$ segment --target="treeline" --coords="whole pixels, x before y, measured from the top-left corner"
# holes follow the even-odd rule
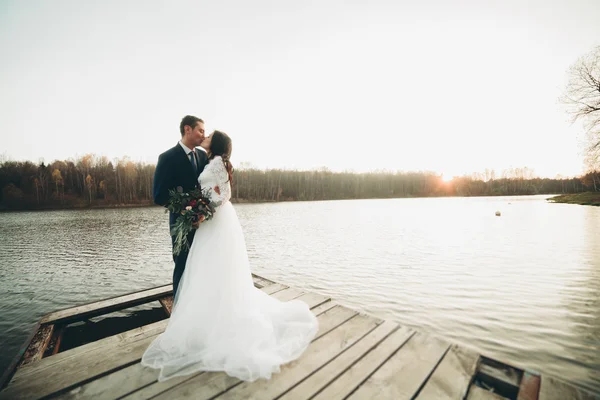
[[[119,159],[113,162],[104,157],[96,157],[92,155],[86,155],[74,161],[55,161],[49,164],[41,163],[37,165],[27,161],[23,162],[5,161],[0,164],[0,207],[11,209],[54,208],[65,208],[97,206],[150,204],[152,197],[152,185],[155,166],[142,163],[136,163],[126,158]]]
[[[445,196],[482,196],[578,193],[588,191],[600,191],[600,170],[578,178],[560,179],[543,179],[533,177],[532,171],[525,168],[508,170],[497,178],[492,172],[454,179],[446,183],[438,174],[423,172],[379,172],[365,173],[333,172],[325,169],[308,171],[270,170],[260,170],[252,168],[239,168],[234,171],[233,201],[280,201]],[[110,161],[105,157],[86,155],[76,160],[56,161],[49,164],[41,163],[6,161],[0,163],[0,209],[29,209],[93,207],[152,204],[152,184],[155,165],[131,161],[126,158]]]
[[[484,180],[477,176],[456,178],[446,183],[439,174],[424,172],[403,172],[341,173],[324,170],[315,171],[255,170],[237,170],[234,176],[235,182],[233,190],[234,198],[252,201],[314,200],[415,197],[452,196],[488,196],[576,193],[600,190],[600,171],[579,178],[559,179],[525,178],[506,174],[500,178]]]

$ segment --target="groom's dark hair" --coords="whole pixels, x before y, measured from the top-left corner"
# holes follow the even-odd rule
[[[201,119],[197,117],[189,115],[186,115],[182,120],[180,124],[180,132],[183,137],[184,133],[184,127],[189,125],[192,129],[195,128],[198,122],[204,123],[205,122]]]

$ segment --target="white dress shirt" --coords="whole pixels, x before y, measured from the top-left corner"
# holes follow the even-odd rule
[[[185,152],[189,159],[189,156],[190,152],[194,151],[193,150],[188,148],[185,144],[182,143],[182,141],[179,141],[179,145],[183,148]]]

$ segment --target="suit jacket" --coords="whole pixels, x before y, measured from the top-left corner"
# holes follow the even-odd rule
[[[158,160],[155,171],[153,185],[153,193],[154,201],[157,205],[166,206],[169,199],[169,190],[181,187],[185,193],[199,186],[198,177],[208,162],[207,156],[205,152],[193,149],[194,154],[198,167],[198,171],[194,172],[193,166],[181,145],[178,142],[174,147],[161,154]],[[170,218],[170,224],[174,223],[176,216],[171,213]]]

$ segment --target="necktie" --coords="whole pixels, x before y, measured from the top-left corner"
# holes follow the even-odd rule
[[[189,154],[192,165],[195,173],[197,173],[197,165],[193,150]]]

